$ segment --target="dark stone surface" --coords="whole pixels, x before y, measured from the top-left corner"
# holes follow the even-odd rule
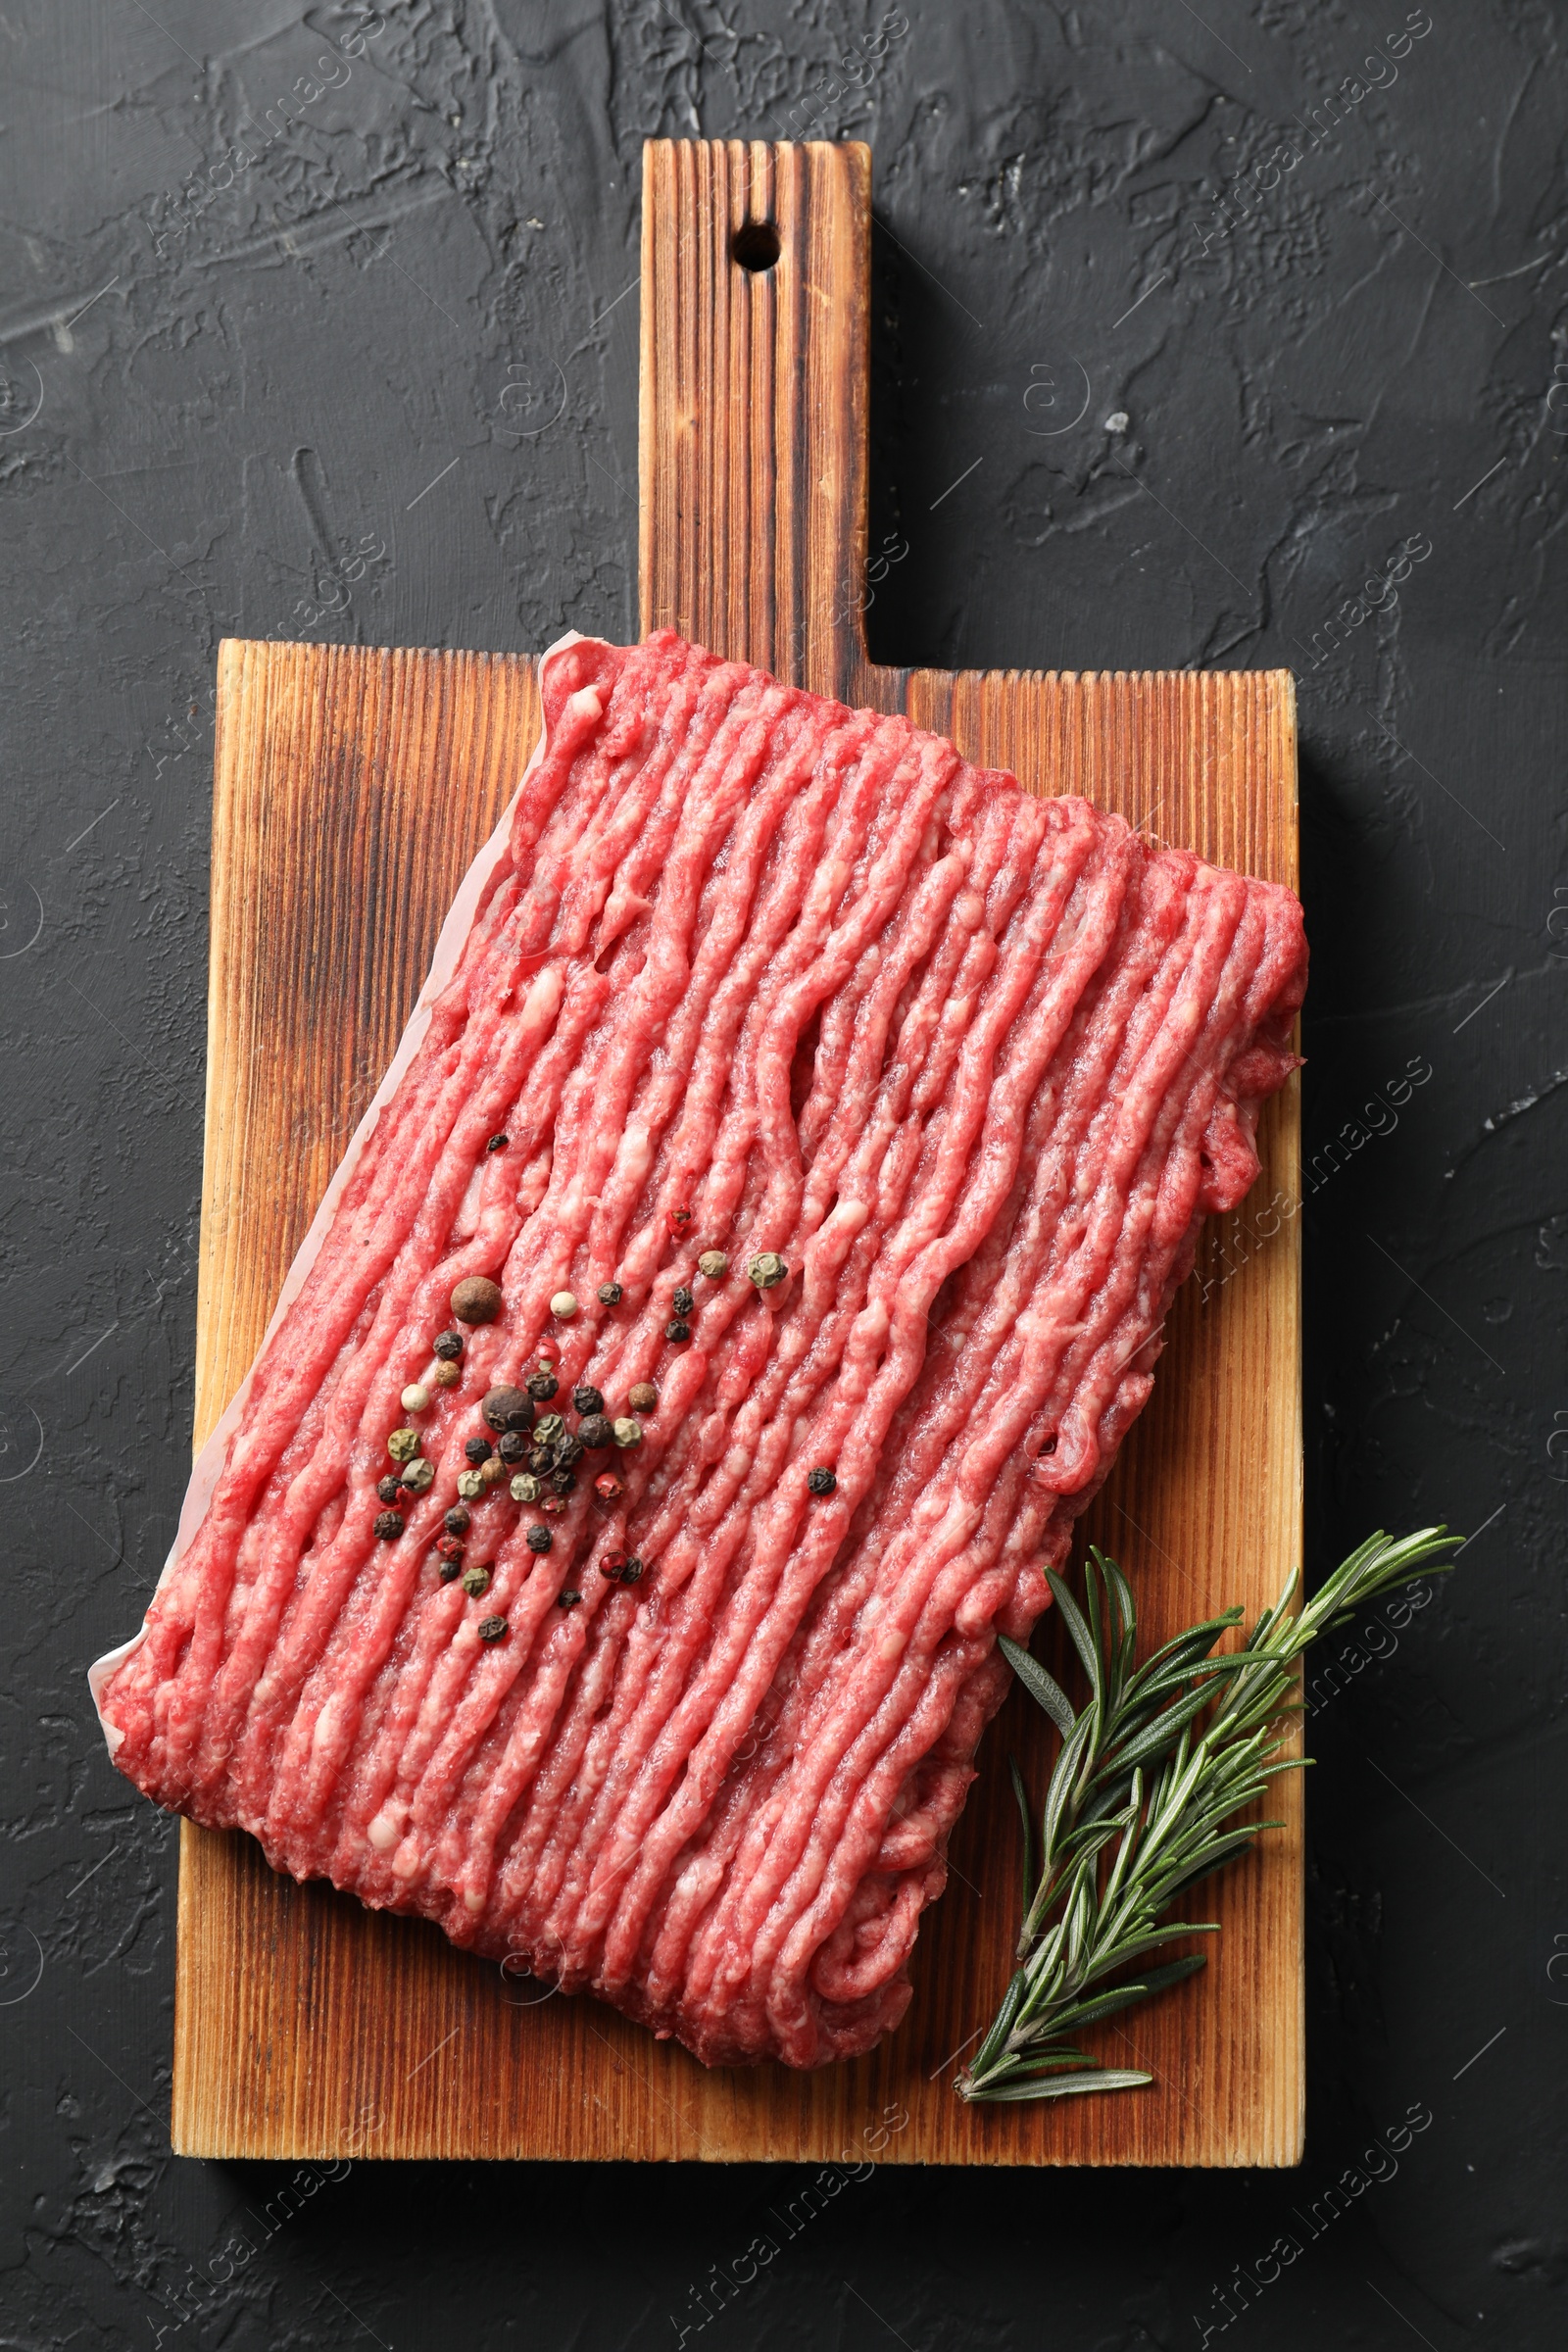
[[[1560,11],[1538,0],[1440,0],[1401,58],[1404,7],[1144,0],[1056,8],[916,1],[862,87],[794,110],[882,19],[877,6],[420,0],[376,20],[286,0],[7,0],[0,464],[11,584],[4,651],[4,1429],[12,1594],[5,1723],[1,2345],[675,2347],[683,2326],[712,2344],[1194,2349],[1225,2320],[1215,2294],[1292,2231],[1305,2249],[1233,2325],[1254,2346],[1540,2347],[1563,2342],[1568,1913],[1563,1872],[1568,1062],[1562,558],[1568,376]],[[878,2175],[845,2193],[703,2330],[695,2294],[801,2186],[793,2174],[355,2166],[278,2225],[285,2172],[173,2162],[167,2151],[174,1835],[107,1767],[81,1681],[86,1660],[134,1624],[171,1537],[187,1459],[200,1167],[213,663],[224,632],[537,649],[569,623],[621,636],[633,628],[637,179],[645,132],[775,135],[813,124],[874,141],[878,220],[876,524],[910,541],[870,614],[878,656],[996,664],[1292,663],[1302,676],[1302,809],[1314,965],[1307,1082],[1307,1194],[1309,1565],[1318,1574],[1372,1527],[1443,1517],[1477,1536],[1451,1584],[1376,1657],[1359,1647],[1312,1725],[1309,2142],[1300,2176]],[[1298,2218],[1412,2105],[1433,2122],[1317,2238]],[[1345,608],[1412,536],[1428,549],[1378,612]],[[307,100],[318,59],[348,43],[335,90]],[[1410,1065],[1431,1073],[1399,1107],[1387,1090]]]

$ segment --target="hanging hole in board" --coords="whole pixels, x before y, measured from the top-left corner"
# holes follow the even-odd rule
[[[769,220],[754,220],[743,223],[734,233],[731,243],[732,258],[742,268],[753,274],[769,270],[778,261],[781,249],[779,234],[775,224]]]

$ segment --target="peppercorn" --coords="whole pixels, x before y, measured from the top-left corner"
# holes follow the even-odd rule
[[[695,1300],[693,1291],[682,1285],[673,1292],[671,1301],[672,1309],[677,1316],[687,1316],[693,1311]]]
[[[519,1503],[534,1503],[538,1501],[542,1491],[540,1479],[536,1476],[523,1472],[514,1476],[511,1482],[510,1491],[513,1498]]]
[[[462,1564],[460,1547],[459,1556],[440,1559],[438,1571],[440,1581],[444,1584],[449,1584],[457,1579],[460,1573]]]
[[[461,1561],[464,1554],[465,1546],[460,1537],[445,1533],[437,1541],[435,1548],[442,1558],[448,1560],[455,1559]]]
[[[384,1504],[390,1505],[397,1501],[401,1491],[400,1483],[397,1477],[389,1474],[378,1481],[375,1490],[378,1499]]]
[[[420,1449],[421,1441],[418,1433],[411,1428],[399,1428],[391,1433],[387,1441],[386,1449],[391,1458],[400,1464],[411,1460]]]
[[[485,1148],[487,1153],[494,1153],[507,1148],[510,1138],[504,1131],[492,1135],[487,1141]]]
[[[568,1290],[563,1290],[552,1296],[550,1302],[550,1312],[556,1318],[567,1322],[574,1317],[578,1310],[578,1302],[573,1293]]]
[[[509,1430],[499,1439],[497,1450],[502,1460],[510,1464],[520,1461],[529,1449],[529,1441],[518,1432]]]
[[[462,1372],[458,1363],[450,1361],[440,1361],[435,1367],[431,1377],[435,1386],[442,1390],[449,1390],[458,1386],[462,1378]]]
[[[707,1250],[698,1257],[698,1269],[706,1278],[716,1281],[724,1276],[728,1268],[728,1257],[720,1250]]]
[[[454,1361],[462,1355],[464,1345],[461,1335],[449,1330],[439,1335],[432,1344],[434,1355],[446,1361]]]
[[[537,1553],[545,1553],[551,1549],[553,1543],[553,1536],[550,1529],[542,1525],[536,1525],[529,1528],[526,1537],[527,1546]]]
[[[760,1290],[768,1289],[782,1282],[787,1276],[788,1268],[782,1256],[775,1252],[767,1251],[754,1256],[748,1263],[747,1272],[749,1279]]]
[[[622,1482],[612,1473],[607,1472],[597,1477],[594,1482],[594,1493],[603,1503],[610,1504],[618,1499],[625,1490]]]
[[[493,1455],[478,1467],[478,1475],[487,1491],[500,1484],[507,1476],[507,1466],[497,1456]]]
[[[600,1410],[596,1409],[585,1414],[578,1431],[581,1446],[588,1450],[602,1450],[614,1443],[612,1421]]]
[[[490,1616],[480,1621],[477,1630],[480,1639],[487,1642],[494,1642],[502,1639],[508,1631],[508,1620],[500,1616]]]
[[[536,1476],[543,1476],[552,1468],[554,1458],[551,1446],[537,1442],[532,1446],[527,1458],[529,1471]]]
[[[503,1384],[488,1391],[482,1400],[480,1408],[482,1418],[490,1428],[498,1432],[509,1430],[525,1431],[532,1426],[534,1418],[533,1402],[523,1390]]]
[[[486,1592],[492,1581],[493,1569],[490,1564],[475,1563],[463,1570],[462,1581],[465,1592],[471,1597],[480,1597]]]
[[[551,1371],[539,1370],[530,1375],[524,1385],[530,1397],[540,1402],[546,1402],[557,1394],[559,1384]]]
[[[558,1518],[565,1514],[567,1503],[565,1497],[559,1494],[545,1494],[537,1506],[541,1512],[552,1518]],[[567,1477],[568,1486],[574,1483]]]
[[[460,1473],[457,1482],[457,1493],[466,1501],[474,1501],[482,1498],[486,1492],[486,1483],[478,1470],[469,1469]]]
[[[564,1608],[569,1608],[580,1603],[582,1596],[579,1591],[572,1589],[564,1589],[558,1595],[558,1604]]]
[[[585,1448],[582,1437],[571,1433],[564,1433],[554,1444],[553,1452],[555,1466],[559,1469],[572,1469],[582,1460]]]
[[[644,1565],[640,1558],[631,1554],[626,1559],[620,1571],[619,1581],[624,1585],[632,1585],[640,1580],[644,1572]]]
[[[472,1325],[487,1324],[494,1321],[500,1313],[504,1304],[504,1296],[499,1286],[491,1279],[481,1276],[470,1276],[460,1282],[451,1295],[451,1309],[457,1320]]]
[[[670,1343],[678,1344],[687,1342],[690,1337],[690,1326],[684,1321],[676,1317],[665,1325],[665,1337]]]
[[[807,1482],[809,1493],[816,1496],[824,1496],[835,1493],[837,1483],[835,1473],[827,1466],[816,1466],[809,1470]]]
[[[373,1524],[373,1531],[376,1537],[383,1541],[394,1541],[404,1533],[404,1520],[397,1511],[388,1510],[377,1514]]]
[[[403,1468],[400,1484],[411,1494],[419,1494],[427,1491],[433,1483],[435,1475],[434,1465],[422,1457],[416,1457]]]
[[[612,1434],[615,1445],[622,1448],[628,1448],[640,1444],[643,1434],[640,1424],[633,1418],[616,1418],[612,1425]]]
[[[427,1410],[431,1399],[428,1391],[421,1382],[412,1382],[402,1391],[400,1398],[401,1408],[410,1414]]]
[[[552,1413],[541,1417],[534,1430],[535,1443],[552,1447],[564,1435],[566,1426],[564,1415]]]
[[[466,1533],[470,1525],[470,1513],[459,1502],[451,1507],[445,1512],[443,1524],[446,1531],[451,1535],[460,1536]]]
[[[666,1213],[666,1226],[672,1237],[679,1239],[692,1224],[692,1212],[689,1207],[682,1205]]]
[[[486,1460],[494,1450],[491,1442],[482,1436],[475,1434],[466,1441],[464,1447],[465,1455],[470,1463],[478,1464]]]
[[[652,1411],[657,1405],[659,1400],[657,1388],[650,1382],[641,1382],[632,1387],[628,1393],[627,1403],[635,1411]]]
[[[622,1286],[618,1282],[611,1281],[599,1286],[597,1295],[601,1302],[612,1307],[620,1303],[623,1296]]]
[[[604,1404],[603,1395],[598,1389],[587,1383],[574,1388],[572,1398],[573,1407],[579,1415],[590,1415],[602,1413]]]

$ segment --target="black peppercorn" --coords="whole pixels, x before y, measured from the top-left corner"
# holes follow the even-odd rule
[[[539,1402],[545,1402],[554,1397],[557,1393],[559,1384],[553,1372],[536,1371],[528,1377],[524,1384],[529,1396]]]
[[[433,1343],[433,1351],[437,1357],[445,1361],[455,1361],[463,1354],[464,1342],[459,1334],[449,1330],[438,1336]]]
[[[508,1628],[508,1620],[500,1616],[491,1616],[480,1621],[477,1629],[480,1640],[490,1643],[499,1641],[506,1635]]]
[[[384,1511],[376,1516],[373,1525],[374,1536],[383,1541],[394,1541],[404,1533],[404,1521],[401,1515],[395,1511]]]
[[[527,1547],[538,1553],[548,1552],[552,1548],[553,1539],[552,1531],[548,1527],[536,1524],[528,1529],[526,1539]]]
[[[550,1470],[554,1461],[554,1454],[552,1446],[546,1443],[535,1442],[528,1452],[528,1470],[536,1476],[542,1476]]]
[[[694,1293],[688,1288],[683,1286],[676,1289],[672,1296],[671,1304],[676,1316],[687,1316],[692,1312],[695,1303]]]
[[[457,1579],[462,1571],[462,1559],[461,1553],[456,1557],[440,1559],[438,1573],[442,1583],[447,1584]]]
[[[588,1450],[601,1450],[613,1445],[613,1434],[612,1422],[602,1411],[596,1409],[585,1414],[578,1432],[581,1445]]]
[[[615,1282],[612,1281],[599,1286],[597,1295],[601,1302],[612,1307],[620,1302],[623,1295],[622,1286]]]
[[[554,1466],[560,1469],[571,1469],[582,1460],[585,1448],[583,1440],[578,1435],[567,1433],[558,1437],[553,1446]]]
[[[510,1139],[506,1133],[502,1132],[492,1135],[487,1141],[485,1149],[488,1153],[494,1153],[507,1148]]]
[[[392,1474],[379,1479],[375,1490],[378,1499],[384,1504],[391,1505],[398,1500],[401,1490],[398,1478]]]
[[[644,1572],[644,1565],[640,1558],[635,1555],[629,1555],[620,1569],[619,1581],[624,1585],[632,1585],[640,1580]]]
[[[665,1327],[665,1336],[668,1341],[678,1344],[688,1341],[690,1337],[690,1326],[683,1320],[676,1318],[670,1320]]]
[[[558,1469],[548,1473],[548,1484],[556,1495],[563,1496],[568,1495],[576,1490],[576,1479],[571,1469]]]
[[[466,1532],[470,1524],[470,1513],[462,1503],[450,1507],[445,1514],[443,1524],[447,1534],[460,1537]]]
[[[482,1399],[480,1409],[483,1420],[494,1431],[527,1431],[534,1423],[534,1403],[523,1391],[514,1387],[503,1385],[490,1389]]]
[[[596,1388],[585,1384],[574,1389],[572,1400],[574,1408],[579,1415],[590,1415],[602,1413],[604,1405],[603,1394]]]
[[[837,1483],[835,1474],[829,1467],[817,1466],[808,1471],[807,1483],[809,1493],[816,1496],[824,1496],[835,1493]]]
[[[558,1595],[558,1603],[564,1608],[569,1608],[580,1603],[582,1595],[578,1591],[571,1589],[564,1589]]]
[[[509,1463],[518,1463],[529,1449],[528,1440],[518,1432],[508,1430],[499,1440],[497,1450],[502,1460]]]
[[[475,1435],[466,1442],[464,1449],[466,1456],[469,1462],[477,1465],[490,1457],[494,1449],[490,1442],[481,1436]]]

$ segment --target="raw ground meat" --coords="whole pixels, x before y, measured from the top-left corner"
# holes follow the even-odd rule
[[[546,734],[484,872],[450,974],[421,1001],[422,1035],[361,1138],[204,1479],[138,1640],[94,1672],[115,1760],[158,1803],[257,1836],[274,1868],[435,1920],[457,1943],[595,1993],[716,2064],[770,2058],[807,2068],[865,2050],[905,2013],[909,1953],[1006,1675],[995,1632],[1026,1639],[1080,1513],[1149,1393],[1163,1322],[1206,1213],[1234,1209],[1254,1178],[1257,1107],[1287,1078],[1307,956],[1293,895],[1162,849],[1075,798],[1037,799],[908,723],[815,699],[662,632],[628,650],[579,638],[546,659]],[[436,1550],[487,1393],[534,1375],[547,1358],[566,1440],[585,1426],[572,1392],[586,1383],[642,1441],[586,1451],[536,1431],[460,1534],[474,1593]],[[387,1514],[388,1437],[407,1426],[435,1475]],[[453,1325],[453,1288],[476,1275],[501,1287],[493,1322]],[[462,1334],[459,1385],[439,1388],[433,1342]],[[514,1501],[509,1480],[537,1461],[540,1499]],[[789,1271],[764,1288],[746,1269],[771,1251]]]

